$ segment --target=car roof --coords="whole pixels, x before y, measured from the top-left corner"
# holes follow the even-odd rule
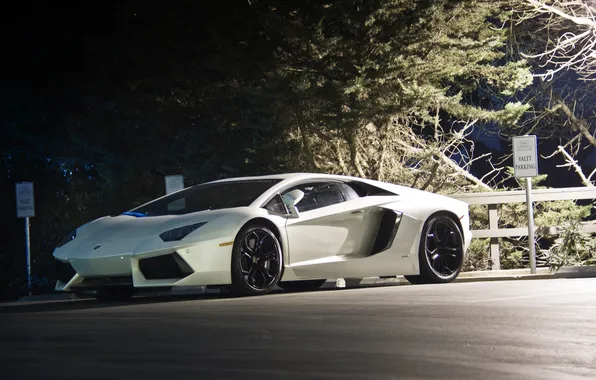
[[[236,177],[217,180],[211,181],[208,183],[226,182],[230,181],[249,180],[279,179],[280,180],[297,179],[318,178],[341,179],[349,179],[350,177],[346,176],[325,174],[323,173],[308,173],[284,173],[267,175],[257,176],[252,176]]]
[[[216,180],[207,183],[221,183],[237,181],[247,181],[270,180],[278,180],[279,182],[268,189],[253,201],[250,206],[255,207],[260,207],[262,203],[268,200],[278,191],[282,188],[297,182],[312,180],[337,180],[341,181],[362,180],[362,178],[355,178],[347,176],[318,173],[285,173],[257,176],[252,176],[238,177]]]

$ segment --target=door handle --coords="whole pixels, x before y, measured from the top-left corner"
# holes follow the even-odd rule
[[[365,210],[363,209],[359,210],[353,211],[350,213],[353,214],[364,213]]]

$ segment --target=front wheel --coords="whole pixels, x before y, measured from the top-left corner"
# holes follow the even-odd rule
[[[281,245],[275,234],[266,226],[258,224],[252,224],[242,229],[238,234],[234,243],[231,270],[233,292],[241,295],[248,296],[263,295],[269,293],[278,283],[282,275],[283,261],[283,257]]]
[[[405,276],[406,279],[413,284],[444,283],[452,282],[459,274],[463,264],[464,250],[463,237],[458,225],[452,218],[444,215],[438,215],[430,218],[425,224],[420,244],[419,255],[420,274],[413,276]]]

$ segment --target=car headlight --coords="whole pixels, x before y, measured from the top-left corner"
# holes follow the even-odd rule
[[[77,234],[77,230],[76,229],[69,234],[58,244],[56,248],[62,247],[63,246],[69,242],[75,239]]]
[[[182,239],[192,232],[207,223],[206,222],[198,223],[177,228],[166,231],[160,234],[159,236],[164,242],[177,241]]]

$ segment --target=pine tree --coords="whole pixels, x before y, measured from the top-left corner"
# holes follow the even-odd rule
[[[451,133],[450,123],[475,121],[508,125],[516,122],[528,106],[514,101],[499,109],[491,107],[490,91],[478,92],[480,87],[508,96],[531,84],[532,78],[524,61],[504,63],[504,54],[507,35],[497,27],[508,15],[502,2],[452,1],[377,0],[373,1],[308,2],[298,7],[279,2],[261,2],[257,4],[267,34],[276,46],[274,68],[252,94],[275,98],[275,112],[284,114],[282,121],[291,139],[302,142],[303,164],[307,168],[411,183],[417,180],[415,168],[432,169],[435,162],[441,162],[440,167],[452,172],[457,168],[447,162],[455,155],[444,147],[460,137]],[[429,182],[421,179],[418,186]]]

